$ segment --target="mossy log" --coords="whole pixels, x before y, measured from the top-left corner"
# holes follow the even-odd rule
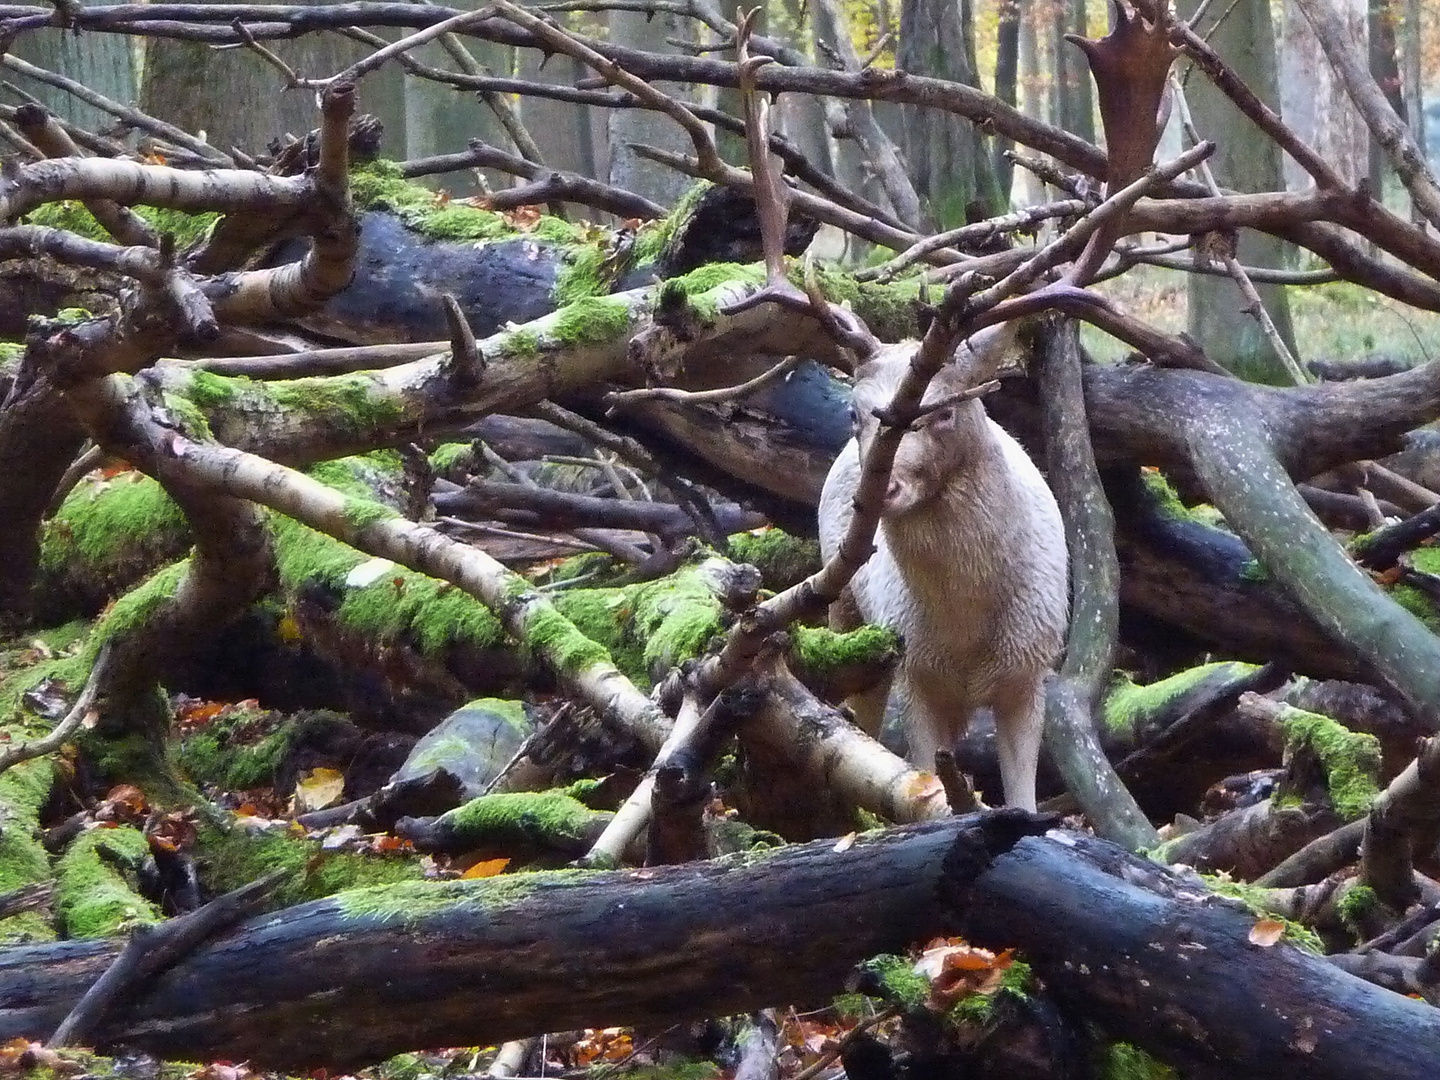
[[[1046,827],[1032,816],[1000,811],[872,834],[842,851],[830,840],[778,850],[764,857],[610,873],[552,872],[352,891],[253,920],[196,951],[133,995],[93,1033],[97,1046],[133,1046],[166,1058],[247,1060],[270,1068],[347,1068],[410,1049],[450,1045],[484,1045],[546,1029],[623,1024],[655,1026],[784,1003],[821,1005],[841,989],[853,965],[873,954],[898,951],[947,929],[938,901],[941,876],[971,877],[1023,835]],[[118,951],[117,943],[69,943],[0,951],[0,1038],[46,1036]]]
[[[762,858],[594,874],[564,872],[358,890],[252,920],[186,957],[104,1019],[94,1037],[100,1048],[126,1046],[170,1058],[247,1060],[264,1067],[348,1069],[417,1046],[486,1044],[546,1028],[634,1024],[655,1026],[782,1003],[806,1006],[828,1000],[859,960],[943,933],[960,933],[985,947],[1018,947],[1063,1010],[1195,1077],[1278,1076],[1300,1080],[1407,1080],[1431,1077],[1440,1053],[1440,1011],[1355,977],[1317,956],[1284,943],[1266,948],[1248,940],[1256,916],[1204,887],[1090,837],[1044,830],[1044,820],[1005,810],[870,834],[842,851],[830,840],[783,849]],[[0,1037],[44,1038],[118,950],[115,943],[68,942],[0,950]]]
[[[1283,943],[1265,948],[1248,940],[1256,917],[1204,892],[1202,885],[1102,842],[1070,833],[1022,839],[969,885],[947,894],[964,937],[985,947],[1017,947],[1063,1009],[1100,1027],[1108,1036],[1137,1045],[1191,1078],[1283,1077],[1287,1080],[1414,1080],[1433,1077],[1440,1058],[1440,1010],[1349,975],[1322,958]]]
[[[644,224],[628,244],[610,229],[545,216],[521,226],[521,218],[445,197],[402,179],[394,163],[379,161],[352,172],[353,196],[364,213],[356,274],[349,287],[302,321],[309,330],[353,344],[447,339],[445,314],[434,298],[444,293],[455,297],[477,335],[491,335],[509,323],[523,324],[572,301],[679,275],[709,263],[749,263],[761,259],[759,223],[752,197],[702,181],[662,220]],[[797,256],[810,243],[819,223],[797,216],[788,224],[787,253]],[[277,263],[293,259],[302,248],[287,244],[272,257]]]

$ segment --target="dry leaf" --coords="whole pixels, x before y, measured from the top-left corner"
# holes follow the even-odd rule
[[[302,640],[303,634],[297,621],[292,614],[286,613],[277,624],[277,634],[281,641],[287,644],[295,644]]]
[[[1252,927],[1248,935],[1249,940],[1252,944],[1266,948],[1274,946],[1281,940],[1285,932],[1285,924],[1279,920],[1268,918],[1260,918]]]
[[[841,853],[850,849],[856,841],[857,832],[851,831],[839,839],[835,844],[832,850],[836,853]]]
[[[297,782],[295,794],[297,813],[304,813],[325,808],[339,801],[344,789],[344,775],[340,771],[322,767],[317,767]]]
[[[392,560],[381,558],[372,558],[359,564],[350,570],[345,580],[346,586],[350,588],[364,588],[374,583],[396,566]]]
[[[507,857],[493,859],[481,860],[473,864],[460,876],[464,879],[478,879],[496,876],[503,872],[511,860]]]

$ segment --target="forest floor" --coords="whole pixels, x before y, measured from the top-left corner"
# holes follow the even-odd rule
[[[1440,357],[1440,314],[1421,311],[1344,281],[1315,286],[1291,287],[1287,290],[1301,360],[1359,360],[1374,356],[1406,359],[1412,366]],[[1186,274],[1159,267],[1136,267],[1120,278],[1099,285],[1095,289],[1123,306],[1126,310],[1167,333],[1186,329]],[[1097,328],[1082,326],[1082,341],[1098,360],[1115,361],[1130,353],[1130,348]]]

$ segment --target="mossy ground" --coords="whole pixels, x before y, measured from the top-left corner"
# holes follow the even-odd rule
[[[46,879],[49,874],[49,857],[40,841],[39,812],[49,797],[55,774],[55,767],[49,759],[43,758],[19,764],[0,775],[0,894]],[[55,931],[46,916],[36,910],[0,919],[0,943],[51,940]]]
[[[134,881],[141,863],[149,855],[149,845],[143,834],[134,828],[123,826],[114,829],[96,828],[83,833],[73,840],[55,868],[58,885],[56,910],[67,936],[74,938],[105,937],[140,925],[158,922],[161,917],[155,906],[136,892]]]
[[[423,875],[417,857],[401,855],[380,857],[346,852],[323,852],[319,842],[306,839],[301,829],[299,836],[273,829],[253,834],[240,824],[227,829],[207,825],[200,829],[195,858],[207,888],[216,893],[226,892],[279,869],[290,871],[290,875],[273,895],[273,906],[282,907],[331,895],[346,890],[418,881]]]

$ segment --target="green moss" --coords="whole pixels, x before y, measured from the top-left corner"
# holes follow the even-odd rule
[[[1239,572],[1238,576],[1240,580],[1254,582],[1264,582],[1270,579],[1269,572],[1260,561],[1252,557],[1245,562]]]
[[[1136,685],[1122,673],[1107,694],[1102,713],[1103,723],[1116,738],[1133,739],[1140,725],[1164,708],[1169,702],[1222,671],[1227,679],[1232,679],[1254,670],[1257,666],[1238,662],[1215,662],[1196,666],[1145,686]]]
[[[579,588],[553,593],[552,601],[556,609],[587,638],[607,648],[616,665],[640,686],[685,660],[699,655],[722,627],[722,606],[708,585],[703,565],[683,568],[665,579],[617,588]]]
[[[1270,901],[1272,890],[1259,886],[1234,880],[1226,875],[1198,874],[1207,886],[1217,894],[1237,900],[1255,916],[1277,920],[1284,925],[1283,940],[1299,948],[1317,955],[1325,955],[1326,950],[1320,937],[1312,930],[1300,923],[1293,921],[1274,909]]]
[[[278,570],[283,586],[292,593],[304,587],[324,587],[342,598],[333,615],[339,623],[378,641],[405,641],[430,657],[458,644],[481,649],[499,645],[506,637],[498,620],[482,603],[447,582],[397,566],[363,588],[346,585],[348,573],[370,557],[333,538],[302,525],[281,514],[270,517]],[[390,517],[394,512],[372,501],[370,489],[357,475],[369,468],[388,468],[389,462],[354,458],[330,462],[311,470],[311,476],[347,494],[364,524]]]
[[[1380,905],[1379,896],[1373,888],[1353,881],[1342,893],[1336,905],[1336,911],[1344,925],[1359,937],[1364,920]]]
[[[1097,1074],[1098,1080],[1174,1080],[1176,1074],[1173,1069],[1157,1060],[1145,1051],[1128,1043],[1112,1043],[1105,1047]]]
[[[176,210],[146,206],[135,206],[136,213],[159,232],[171,234],[182,249],[206,237],[220,215],[213,212],[191,214]],[[64,229],[89,239],[107,241],[112,239],[110,235],[80,202],[60,201],[46,204],[27,214],[24,220],[29,224]]]
[[[830,302],[847,304],[880,340],[896,341],[914,337],[918,335],[917,304],[920,294],[920,276],[913,276],[886,283],[858,282],[848,273],[838,267],[816,264],[815,271],[822,292]],[[790,265],[789,276],[797,286],[803,286],[804,265],[796,261]]]
[[[777,528],[768,528],[752,532],[738,533],[728,537],[729,556],[733,561],[754,566],[760,571],[765,588],[778,592],[799,582],[820,568],[821,562],[818,542],[808,538],[795,537]]]
[[[735,283],[762,285],[766,277],[764,269],[760,264],[711,263],[664,282],[657,300],[657,307],[664,309],[686,306],[705,323],[713,322],[718,315],[718,300],[708,294],[722,286]]]
[[[280,409],[309,415],[348,432],[365,433],[397,423],[403,416],[404,409],[388,392],[379,376],[366,373],[352,375],[288,380],[266,384],[270,394]]]
[[[178,764],[193,781],[227,791],[244,790],[273,786],[276,772],[293,741],[293,729],[288,723],[273,731],[270,714],[241,711],[230,715],[223,715],[183,738],[178,754]]]
[[[358,209],[391,212],[411,229],[432,240],[452,242],[476,242],[506,239],[525,235],[553,243],[578,243],[584,236],[583,228],[549,215],[542,215],[534,225],[523,231],[502,213],[463,203],[448,200],[438,193],[403,178],[395,161],[376,160],[351,169],[351,199]]]
[[[82,938],[107,936],[144,924],[154,924],[162,919],[158,909],[135,891],[130,881],[149,852],[148,842],[140,831],[129,826],[111,829],[93,829],[82,834],[73,841],[57,865],[57,913],[69,938]]]
[[[242,376],[238,377],[224,377],[205,370],[195,369],[191,375],[188,388],[188,395],[195,404],[204,409],[224,408],[232,404],[242,392],[257,389],[254,381]]]
[[[475,458],[473,442],[448,442],[441,445],[431,452],[428,459],[431,468],[438,474],[445,474],[456,468],[469,465]]]
[[[899,656],[900,641],[893,631],[872,625],[868,625],[847,633],[837,633],[826,628],[796,626],[791,633],[793,650],[808,673],[820,676],[837,669],[863,664],[885,664]]]
[[[1406,584],[1396,584],[1387,589],[1391,599],[1418,618],[1435,633],[1440,634],[1440,612],[1429,596],[1416,587]]]
[[[189,569],[189,558],[162,568],[140,585],[117,600],[98,626],[90,644],[91,649],[98,650],[99,645],[113,636],[135,629],[147,622],[161,606],[169,602],[174,596]]]
[[[605,297],[587,297],[574,302],[557,312],[551,333],[558,343],[569,346],[608,343],[627,334],[632,318],[630,307],[622,300]]]
[[[280,868],[291,873],[273,895],[273,906],[283,907],[331,895],[350,889],[418,882],[422,875],[418,858],[407,856],[372,856],[346,852],[323,852],[319,842],[271,830],[252,835],[239,825],[227,829],[204,825],[199,832],[195,856],[204,882],[213,893],[229,891]]]
[[[20,342],[0,341],[0,364],[7,364],[19,360],[24,354],[26,347],[24,343]]]
[[[439,817],[434,824],[460,846],[508,851],[518,847],[544,850],[586,848],[593,842],[596,833],[611,816],[591,809],[563,791],[504,793],[481,796]]]
[[[342,916],[412,926],[419,921],[452,910],[475,912],[510,908],[524,903],[536,892],[549,886],[572,883],[586,871],[568,870],[510,874],[489,878],[439,882],[417,881],[388,886],[351,889],[336,895],[332,901]]]
[[[345,500],[343,514],[348,524],[356,530],[362,530],[380,522],[393,520],[401,516],[395,509],[369,499],[349,497]]]
[[[597,243],[573,246],[566,251],[564,264],[557,275],[552,294],[557,306],[563,306],[584,298],[602,295],[609,291],[602,275],[607,252]]]
[[[691,186],[677,202],[669,214],[661,220],[644,224],[637,233],[634,250],[634,259],[637,266],[656,261],[668,253],[672,242],[689,222],[696,206],[713,185],[710,181],[699,181]]]
[[[552,608],[547,607],[536,611],[527,621],[525,642],[532,650],[543,655],[560,672],[572,675],[578,674],[598,664],[611,662],[611,656],[606,647],[577,629],[573,622]]]
[[[49,797],[55,774],[54,766],[48,758],[38,758],[15,766],[0,775],[0,894],[47,879],[49,872],[49,858],[39,838],[39,813]],[[0,944],[51,940],[55,935],[45,915],[39,911],[28,911],[0,920]]]
[[[905,957],[892,954],[882,954],[863,962],[859,967],[863,974],[874,979],[883,997],[905,1009],[918,1009],[924,1005],[929,995],[930,985],[923,975],[915,971],[913,962]]]
[[[954,1025],[987,1025],[994,1016],[996,1008],[1008,998],[1023,1001],[1027,999],[1033,988],[1033,976],[1030,965],[1016,961],[1009,964],[1002,972],[999,986],[993,992],[971,994],[955,1003],[947,1013],[947,1020]]]
[[[506,356],[516,358],[533,359],[539,356],[541,351],[541,341],[539,335],[532,331],[523,329],[516,329],[504,334],[500,340],[500,347]]]
[[[1373,735],[1353,732],[1328,717],[1282,704],[1280,722],[1286,733],[1287,752],[1306,746],[1316,757],[1325,771],[1327,788],[1332,807],[1343,820],[1354,820],[1367,813],[1379,790],[1377,780],[1381,759],[1380,741]]]
[[[42,578],[52,581],[63,575],[79,573],[101,581],[113,589],[130,584],[136,570],[152,567],[157,560],[175,557],[191,544],[184,514],[156,481],[135,470],[106,479],[86,479],[76,486],[53,517],[42,525],[40,567]]]

